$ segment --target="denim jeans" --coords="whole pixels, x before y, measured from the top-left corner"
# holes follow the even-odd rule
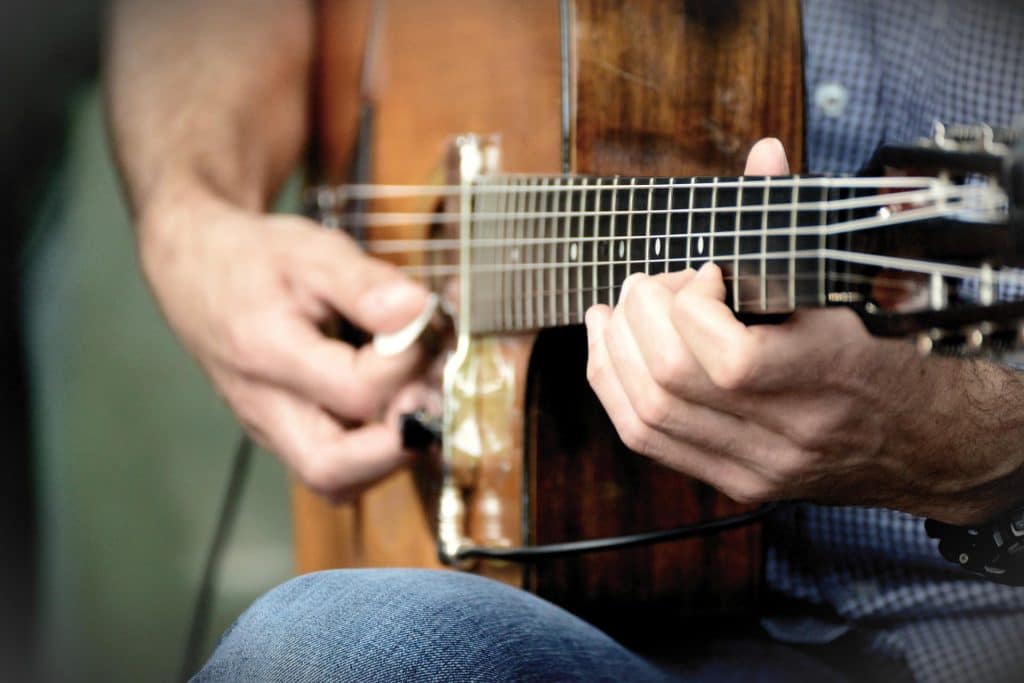
[[[224,635],[210,660],[193,680],[198,682],[219,681],[431,681],[800,681],[833,682],[857,680],[821,658],[764,637],[726,638],[707,643],[679,642],[680,657],[652,658],[630,651],[594,627],[536,596],[478,576],[450,571],[379,569],[371,570],[336,570],[297,577],[274,589],[251,606]],[[678,624],[665,623],[665,630],[680,629]]]

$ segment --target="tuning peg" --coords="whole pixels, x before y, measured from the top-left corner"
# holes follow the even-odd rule
[[[915,347],[920,355],[926,356],[932,353],[935,348],[936,343],[940,341],[943,336],[943,332],[935,327],[927,331],[918,333],[915,339]]]
[[[966,352],[971,353],[976,353],[980,352],[988,335],[991,331],[991,325],[985,323],[964,328],[963,332]]]

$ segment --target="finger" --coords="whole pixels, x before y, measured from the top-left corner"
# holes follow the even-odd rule
[[[718,488],[733,497],[750,499],[768,490],[767,482],[754,472],[728,459],[675,440],[661,431],[648,427],[636,413],[609,359],[605,339],[610,313],[606,306],[596,306],[587,312],[586,321],[588,336],[588,380],[624,443],[633,451],[645,455]]]
[[[744,175],[754,175],[769,176],[790,174],[789,166],[787,157],[781,141],[776,138],[762,138],[752,147],[747,158]]]
[[[406,462],[411,455],[403,449],[397,425],[375,423],[353,430],[347,430],[332,416],[317,406],[285,390],[258,382],[234,379],[217,383],[232,409],[259,444],[279,457],[286,467],[314,491],[331,498],[354,494],[378,480]]]
[[[652,281],[657,283],[671,292],[677,292],[688,284],[696,274],[696,270],[692,268],[687,268],[681,271],[668,272],[659,274],[651,277]]]
[[[404,276],[397,267],[366,255],[352,239],[340,232],[319,230],[304,248],[303,271],[295,276],[304,278],[314,290],[314,295],[331,305],[333,309],[355,324],[369,332],[393,332],[400,329],[416,318],[428,303],[428,292],[423,286]]]
[[[702,267],[691,283],[675,295],[671,317],[673,326],[704,371],[715,385],[725,390],[753,389],[756,382],[763,379],[761,364],[763,357],[754,334],[734,316],[731,310],[725,303],[725,287],[721,270],[710,262]]]
[[[265,336],[266,349],[258,356],[262,359],[255,375],[287,389],[341,417],[358,422],[376,418],[383,405],[397,389],[422,371],[426,356],[421,346],[414,345],[396,355],[380,356],[370,344],[356,349],[342,342],[323,336],[318,329],[299,319],[281,324],[278,330]]]
[[[661,388],[677,395],[709,405],[721,405],[723,399],[715,395],[723,393],[709,379],[703,369],[690,352],[672,322],[673,290],[663,285],[666,279],[658,275],[637,284],[636,291],[620,306],[644,364],[655,383]],[[676,291],[686,286],[695,277],[695,271],[689,270],[678,274],[669,284],[677,287]]]
[[[324,409],[279,390],[268,403],[261,421],[261,430],[269,439],[271,447],[305,484],[315,491],[336,501],[352,496],[387,475],[406,462],[412,455],[403,449],[398,426],[372,423],[349,431]]]
[[[639,347],[637,335],[633,334],[626,316],[617,310],[609,319],[604,329],[605,352],[615,377],[621,386],[633,412],[649,427],[686,441],[694,445],[724,453],[730,449],[723,448],[742,427],[739,420],[731,416],[727,419],[716,419],[710,409],[681,400],[658,384],[652,376]],[[671,337],[661,339],[664,345],[683,345],[669,323]]]

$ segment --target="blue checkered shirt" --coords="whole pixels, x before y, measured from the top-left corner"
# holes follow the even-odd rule
[[[918,681],[1024,681],[1024,588],[1005,587],[969,576],[940,558],[934,541],[925,535],[922,519],[891,510],[794,504],[777,513],[767,526],[768,540],[766,574],[770,588],[784,596],[818,605],[831,617],[765,619],[765,627],[778,638],[801,642],[825,642],[855,629],[864,634],[877,652],[903,660]],[[941,1],[917,0],[803,0],[808,172],[855,173],[883,141],[910,141],[929,134],[933,121],[1010,125],[1024,115],[1024,3],[1020,0]]]

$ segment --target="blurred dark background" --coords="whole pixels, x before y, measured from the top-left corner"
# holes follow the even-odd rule
[[[0,435],[0,680],[91,681],[174,680],[199,576],[236,431],[232,419],[162,323],[135,266],[131,230],[112,167],[98,84],[105,3],[98,0],[5,0],[0,6],[0,66],[4,96],[0,100],[0,187],[3,191],[2,272]],[[215,610],[215,631],[220,632],[253,598],[291,573],[286,481],[279,467],[266,455],[259,458],[245,494],[239,529],[231,545]]]

